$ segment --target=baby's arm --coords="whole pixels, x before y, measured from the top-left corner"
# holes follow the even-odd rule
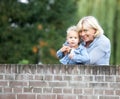
[[[60,58],[64,57],[65,55],[69,53],[70,49],[70,47],[68,46],[64,46],[60,48],[57,52],[57,57]]]

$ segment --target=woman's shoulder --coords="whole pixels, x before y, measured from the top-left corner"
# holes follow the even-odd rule
[[[108,37],[104,35],[101,35],[99,38],[99,40],[104,41],[110,41]]]
[[[97,42],[98,46],[100,43],[101,46],[105,46],[106,47],[110,46],[110,40],[107,36],[103,35],[102,35],[98,38]]]

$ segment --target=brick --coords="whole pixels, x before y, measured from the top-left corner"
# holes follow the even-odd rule
[[[4,89],[4,93],[12,93],[12,88],[6,87]]]
[[[66,66],[66,72],[67,74],[71,74],[73,70],[74,69],[70,66]]]
[[[61,65],[57,66],[55,64],[51,67],[53,67],[52,70],[53,68],[52,73],[57,74],[59,74],[61,69]]]
[[[119,99],[119,96],[100,96],[99,99]]]
[[[120,83],[113,82],[115,83],[110,83],[110,88],[119,89],[120,87]]]
[[[17,99],[35,99],[35,94],[18,94],[17,97]],[[12,99],[11,97],[10,99]]]
[[[79,73],[80,75],[84,75],[85,74],[85,70],[86,70],[85,66],[78,66],[79,70],[80,70]]]
[[[82,76],[78,75],[74,76],[72,76],[74,81],[82,81]]]
[[[110,66],[110,70],[108,71],[110,71],[110,75],[116,75],[117,74],[117,70],[119,67],[114,66]]]
[[[9,75],[5,75],[5,80],[15,80],[15,75],[13,74]]]
[[[30,81],[29,84],[29,86],[36,87],[47,87],[48,86],[47,82],[43,81]]]
[[[3,80],[4,79],[2,74],[1,76],[0,74],[0,80]]]
[[[46,81],[50,81],[53,80],[53,76],[51,75],[46,75],[45,78]]]
[[[87,83],[81,82],[75,81],[77,82],[72,81],[70,83],[69,81],[69,86],[71,86],[73,88],[86,88],[88,86]]]
[[[94,89],[94,95],[104,95],[104,89]]]
[[[17,69],[18,68],[17,64],[12,64],[11,67],[11,73],[14,74],[18,72]]]
[[[105,77],[102,75],[103,76],[98,75],[96,76],[94,76],[95,83],[96,82],[104,82],[105,81]]]
[[[115,82],[116,80],[115,81],[115,76],[109,75],[108,77],[106,74],[105,79],[105,81],[108,82]]]
[[[24,65],[16,65],[18,66],[17,71],[18,74],[20,74],[24,73]]]
[[[71,66],[65,65],[59,65],[55,64],[51,65],[52,64],[44,65],[36,65],[32,64],[27,65],[7,64],[0,64],[0,99],[119,99],[120,97],[120,68],[118,65],[117,67],[113,66],[95,66],[75,65],[69,65]]]
[[[34,80],[34,76],[33,78],[34,75],[30,74],[25,73],[27,74],[22,75],[24,74],[21,74],[15,75],[15,80]]]
[[[0,93],[3,93],[3,90],[2,89],[4,88],[0,87]]]
[[[54,80],[62,81],[62,76],[54,76]]]
[[[55,95],[37,95],[37,99],[59,99],[55,97],[57,96]]]
[[[73,74],[76,75],[74,74],[79,74],[80,73],[80,69],[79,71],[78,66],[74,66],[73,69]]]
[[[33,88],[33,93],[42,93],[42,88]]]
[[[10,87],[20,87],[27,86],[27,82],[23,81],[10,81],[9,84]]]
[[[105,91],[105,95],[114,95],[114,90],[110,89],[112,90],[108,89],[106,90]]]
[[[43,93],[53,93],[52,89],[54,88],[43,88]]]
[[[77,99],[75,95],[57,95],[57,99]]]
[[[84,93],[82,94],[87,95],[93,95],[93,89],[87,89],[89,88],[85,89],[84,88]]]
[[[0,99],[16,99],[15,96],[16,98],[15,94],[0,94]]]
[[[0,86],[8,86],[7,81],[0,81]]]
[[[33,75],[31,74],[27,74],[27,73],[23,75],[22,76],[23,79],[20,80],[34,80]]]
[[[89,82],[93,81],[93,77],[95,76],[86,76],[86,74],[83,78],[83,81],[88,82]]]
[[[120,76],[116,76],[116,82],[120,82]]]
[[[67,83],[65,82],[61,82],[57,81],[59,82],[49,82],[49,86],[54,87],[66,87],[67,85]]]
[[[120,90],[116,90],[115,94],[120,96]]]
[[[29,64],[30,66],[29,65],[30,69],[30,72],[31,70],[30,74],[36,74],[36,69],[37,71],[36,66],[35,64]]]
[[[66,67],[65,66],[61,66],[60,71],[61,74],[66,74]]]
[[[64,94],[68,93],[71,94],[73,89],[71,88],[64,88],[63,91]]]
[[[87,96],[81,95],[80,96],[79,94],[78,99],[99,99],[98,96],[91,96],[87,95],[89,96],[85,95]],[[107,98],[106,97],[106,99],[107,99]]]
[[[11,65],[7,65],[6,64],[5,69],[6,74],[11,74]]]
[[[83,94],[83,89],[75,88],[73,93],[76,94],[80,94],[78,95]]]
[[[44,65],[37,65],[37,68],[36,73],[38,74],[40,74],[38,73],[43,74],[44,70]]]
[[[62,93],[62,89],[60,88],[53,88],[53,93]]]
[[[63,80],[67,80],[68,81],[72,80],[72,76],[70,76],[64,75],[63,78]]]
[[[23,91],[25,93],[31,93],[33,89],[33,87],[28,87],[30,88],[24,88]]]
[[[22,93],[22,88],[20,87],[21,88],[17,87],[14,87],[13,89],[13,93]]]
[[[15,76],[15,80],[24,80],[24,76],[20,74],[16,74]]]
[[[87,66],[85,69],[85,74],[88,75],[92,75],[92,66]]]
[[[0,74],[5,73],[6,66],[1,64],[0,65]],[[8,65],[8,67],[9,67],[9,66]]]
[[[108,83],[104,83],[106,82],[102,83],[89,83],[89,87],[92,88],[108,88]]]
[[[120,75],[120,66],[119,66],[115,69],[117,69],[117,74]]]
[[[35,75],[35,79],[33,80],[44,80],[44,75]]]

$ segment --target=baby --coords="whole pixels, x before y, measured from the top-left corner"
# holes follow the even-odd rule
[[[80,38],[76,28],[76,26],[72,26],[68,28],[67,31],[66,43],[58,50],[56,54],[58,55],[56,56],[60,59],[60,63],[65,64],[63,65],[72,64],[86,64],[89,60],[89,56],[88,56],[86,48],[80,44]]]

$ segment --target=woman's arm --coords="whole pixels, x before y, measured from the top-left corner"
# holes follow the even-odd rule
[[[110,55],[110,42],[108,41],[104,42],[100,42],[97,44],[95,45],[97,46],[92,47],[89,52],[90,62],[89,64],[94,64],[99,65],[103,64],[106,65],[107,64],[108,66]]]

